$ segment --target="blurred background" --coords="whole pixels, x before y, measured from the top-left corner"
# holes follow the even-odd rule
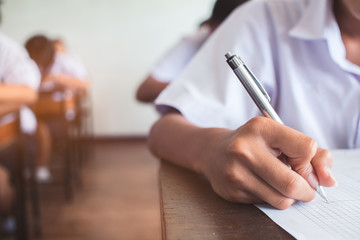
[[[63,39],[70,52],[79,56],[83,61],[90,75],[91,81],[90,91],[92,104],[92,112],[94,137],[119,137],[146,136],[151,125],[158,116],[151,104],[142,104],[137,102],[135,98],[135,92],[138,86],[158,59],[174,44],[183,36],[196,30],[199,24],[209,16],[214,0],[137,0],[133,1],[125,0],[3,0],[1,31],[23,45],[27,38],[35,34],[42,33],[51,38],[59,38]]]

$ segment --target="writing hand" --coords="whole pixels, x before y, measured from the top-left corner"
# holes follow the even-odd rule
[[[245,203],[255,203],[266,202],[279,209],[286,209],[297,200],[307,202],[312,200],[315,195],[315,187],[320,183],[324,186],[332,186],[336,183],[329,170],[332,164],[332,158],[328,151],[318,147],[315,141],[309,137],[295,130],[264,117],[257,117],[252,119],[235,131],[225,130],[219,136],[210,140],[209,161],[201,165],[201,170],[210,181],[215,192],[227,200]],[[287,156],[287,164],[279,160],[281,152]]]

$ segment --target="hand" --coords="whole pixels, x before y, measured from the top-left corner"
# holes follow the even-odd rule
[[[332,164],[332,158],[329,152],[318,147],[316,142],[309,137],[295,130],[280,124],[270,119],[262,117],[257,117],[252,119],[235,131],[224,131],[218,139],[210,141],[208,162],[201,164],[201,171],[209,179],[215,192],[224,198],[230,201],[245,203],[255,203],[266,202],[279,209],[286,209],[297,200],[307,202],[312,200],[315,196],[315,188],[319,183],[324,186],[333,186],[336,182],[329,171]],[[277,158],[282,154],[286,155],[285,163]]]

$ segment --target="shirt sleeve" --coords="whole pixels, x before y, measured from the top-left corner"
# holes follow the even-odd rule
[[[7,84],[24,85],[34,89],[38,89],[41,80],[41,76],[38,68],[36,64],[28,55],[25,49],[21,46],[5,38],[1,40],[0,44],[1,52],[1,58],[2,68],[1,81]]]
[[[175,79],[179,75],[195,54],[206,40],[210,33],[210,29],[206,27],[201,27],[197,32],[193,34],[183,38],[167,52],[155,66],[150,73],[152,77],[162,82],[169,82]]]
[[[160,112],[164,112],[170,107],[177,108],[190,122],[203,127],[224,127],[234,129],[244,123],[252,117],[257,116],[261,114],[236,77],[226,62],[225,53],[231,52],[241,57],[258,77],[270,95],[275,95],[275,75],[272,62],[271,43],[271,30],[267,23],[266,8],[255,0],[252,4],[244,4],[233,13],[213,34],[191,61],[178,78],[163,91],[155,102],[157,108]],[[256,22],[251,20],[251,14],[258,14]]]
[[[60,74],[65,74],[76,78],[80,80],[86,80],[88,77],[88,73],[85,67],[85,66],[79,57],[68,53],[58,53],[55,55],[55,59],[53,64],[50,69],[50,73],[55,75]]]

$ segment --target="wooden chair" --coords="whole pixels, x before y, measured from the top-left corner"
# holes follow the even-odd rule
[[[15,200],[15,209],[16,231],[16,239],[23,240],[29,238],[28,217],[27,205],[26,182],[24,174],[26,168],[24,158],[22,135],[20,128],[20,116],[18,111],[0,116],[0,154],[4,157],[8,157],[9,153],[15,155],[15,168],[13,174],[16,195]],[[36,182],[34,178],[34,172],[33,170],[30,179],[30,185],[31,201],[33,212],[33,217],[32,221],[34,225],[34,232],[37,236],[41,236],[40,219],[40,212],[37,191]]]
[[[76,132],[76,136],[73,138],[76,139],[78,156],[81,165],[83,165],[87,159],[91,156],[91,152],[93,148],[92,143],[92,137],[93,139],[92,132],[93,132],[91,119],[91,105],[87,95],[84,91],[79,91],[74,94],[75,106],[76,111],[76,115],[74,120]]]
[[[77,139],[80,133],[79,128],[75,120],[78,109],[77,108],[75,96],[70,92],[64,89],[59,88],[49,91],[40,91],[38,102],[34,105],[33,109],[39,120],[45,121],[45,122],[57,119],[61,121],[61,126],[63,130],[64,137],[63,146],[62,157],[64,160],[64,187],[66,200],[72,200],[74,196],[74,183],[78,183],[81,182],[81,178],[80,161],[78,156],[79,148]]]

